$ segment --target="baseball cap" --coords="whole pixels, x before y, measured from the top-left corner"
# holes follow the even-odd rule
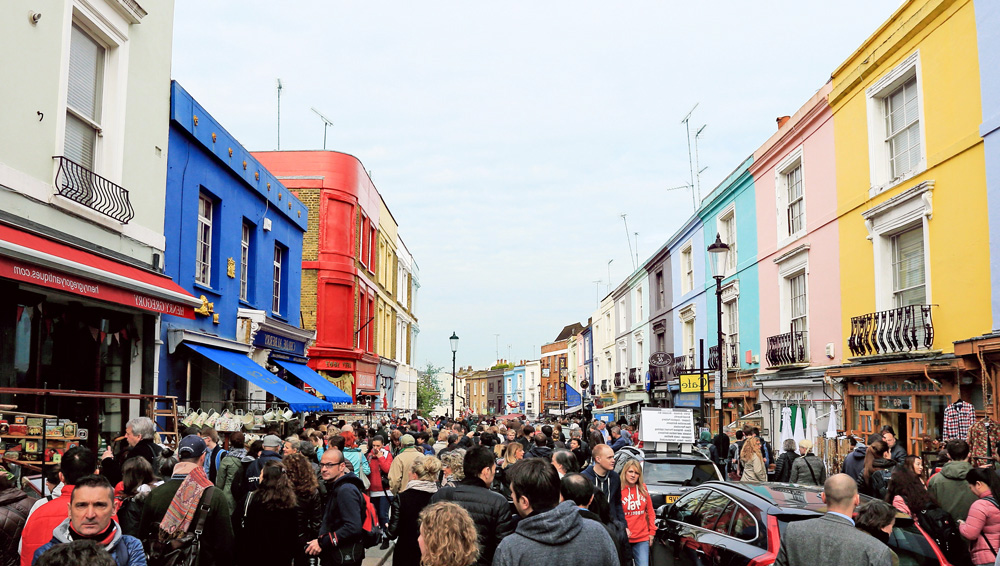
[[[261,442],[264,447],[277,447],[282,445],[282,440],[278,436],[274,435],[266,435]]]
[[[189,435],[181,440],[178,446],[178,454],[179,458],[196,458],[202,455],[205,451],[207,447],[205,442],[199,435]]]
[[[413,436],[409,434],[405,434],[401,436],[400,441],[401,446],[411,446],[415,444],[415,440]]]

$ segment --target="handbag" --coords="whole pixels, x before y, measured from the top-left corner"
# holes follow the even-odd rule
[[[201,543],[200,537],[203,533],[206,520],[211,508],[211,502],[215,487],[210,485],[203,491],[196,513],[196,517],[192,522],[187,531],[179,537],[163,539],[159,536],[161,532],[158,525],[153,539],[145,542],[148,558],[146,563],[150,566],[196,566],[199,562]]]
[[[359,540],[349,544],[336,547],[327,553],[329,559],[329,563],[335,566],[349,566],[358,565],[363,562],[365,554],[365,547],[363,541]]]

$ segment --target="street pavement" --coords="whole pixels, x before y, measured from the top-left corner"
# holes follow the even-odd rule
[[[367,549],[363,566],[380,566],[391,565],[391,557],[396,543],[392,542],[387,550],[380,549],[380,545]]]

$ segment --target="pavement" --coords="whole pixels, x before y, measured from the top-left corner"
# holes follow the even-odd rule
[[[391,564],[391,557],[395,546],[395,542],[392,542],[387,550],[382,550],[379,545],[366,550],[365,559],[363,562],[363,566],[383,566],[387,564]]]

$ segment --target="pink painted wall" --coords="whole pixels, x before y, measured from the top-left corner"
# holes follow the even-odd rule
[[[808,245],[807,287],[809,360],[812,366],[830,365],[844,356],[839,349],[844,342],[842,338],[838,234],[833,119],[827,100],[832,84],[828,82],[763,145],[754,153],[754,164],[749,168],[754,178],[758,225],[758,263],[760,287],[760,326],[762,366],[766,366],[767,337],[789,332],[788,326],[781,323],[779,266],[773,260],[803,245]],[[794,240],[778,241],[778,218],[776,188],[776,169],[801,146],[802,154],[803,189],[806,211],[804,235]],[[833,360],[826,356],[825,345],[832,342],[836,347]],[[785,212],[780,212],[783,222]]]

